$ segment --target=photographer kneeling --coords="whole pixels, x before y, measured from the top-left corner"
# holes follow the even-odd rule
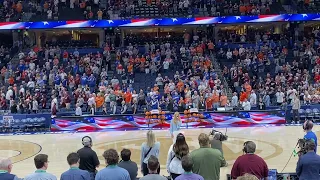
[[[212,130],[211,134],[210,132],[210,140],[211,148],[216,149],[218,149],[222,154],[223,157],[222,141],[223,141],[227,140],[228,136],[224,135],[220,132],[215,130]],[[227,162],[225,166],[229,165],[228,164]]]

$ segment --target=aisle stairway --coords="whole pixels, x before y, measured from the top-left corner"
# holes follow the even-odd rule
[[[230,99],[232,98],[232,91],[227,81],[224,77],[222,73],[221,67],[222,67],[216,58],[212,54],[211,59],[212,57],[212,61],[214,68],[214,69],[221,81],[223,86],[224,86],[224,92],[226,92],[226,94],[229,100]]]
[[[137,4],[134,5],[136,6],[134,10],[135,16],[140,17],[156,17],[160,16],[158,7],[157,6],[155,1],[152,1],[151,6],[147,5],[147,0],[141,0],[142,2],[142,6],[140,6]]]

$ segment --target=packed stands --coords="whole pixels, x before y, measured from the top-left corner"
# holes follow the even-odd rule
[[[159,106],[165,109],[173,110],[178,108],[182,111],[193,103],[197,106],[200,101],[204,101],[199,95],[192,101],[191,96],[191,91],[197,84],[204,87],[203,91],[206,85],[201,83],[202,79],[211,80],[216,83],[217,87],[223,89],[220,81],[214,71],[211,57],[205,43],[195,40],[189,45],[172,44],[168,41],[160,44],[146,44],[142,49],[130,44],[122,49],[113,49],[106,43],[103,52],[92,52],[81,55],[77,49],[62,50],[63,48],[82,47],[78,44],[84,43],[86,48],[91,47],[91,43],[73,41],[68,43],[59,41],[54,44],[49,41],[43,49],[33,48],[29,53],[19,52],[20,61],[17,68],[3,67],[2,71],[4,83],[8,86],[2,90],[6,92],[1,106],[3,110],[9,109],[13,112],[26,113],[51,111],[54,106],[62,112],[67,111],[74,113],[77,104],[82,107],[84,112],[90,112],[90,106],[94,105],[98,112],[111,113],[120,113],[141,111],[145,108],[154,108]],[[57,104],[47,104],[52,97]],[[189,82],[184,89],[182,80]],[[114,95],[118,96],[114,100],[109,97]],[[144,76],[150,73],[149,79]],[[114,103],[119,107],[113,108]],[[201,73],[207,73],[206,77]],[[116,57],[112,56],[115,52]]]
[[[138,18],[161,17],[181,17],[186,16],[190,17],[199,16],[215,16],[238,15],[274,14],[277,14],[285,12],[285,10],[280,2],[267,0],[259,0],[253,1],[243,0],[223,1],[225,0],[213,1],[179,0],[171,1],[166,0],[162,1],[144,0],[124,0],[109,1],[105,0],[83,1],[70,1],[60,0],[36,1],[32,0],[28,1],[22,1],[4,0],[0,7],[0,14],[2,14],[2,21],[34,21],[57,20],[79,20],[102,19]],[[303,6],[305,11],[310,11],[310,8],[316,10],[316,2],[315,5]],[[74,13],[69,13],[71,11]]]

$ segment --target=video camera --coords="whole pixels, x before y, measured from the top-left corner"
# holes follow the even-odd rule
[[[299,157],[302,155],[306,154],[307,153],[306,144],[307,140],[305,139],[298,139],[297,146],[298,144],[299,151],[297,153]]]
[[[227,135],[222,133],[222,132],[212,129],[212,130],[209,135],[215,137],[217,133],[218,135],[219,133],[218,137],[219,135],[219,139],[216,140],[224,141],[228,139],[228,136]]]

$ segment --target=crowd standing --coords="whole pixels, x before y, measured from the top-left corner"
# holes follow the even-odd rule
[[[308,39],[298,34],[285,36],[273,37],[265,33],[255,33],[255,46],[246,47],[242,45],[232,50],[229,48],[229,44],[239,38],[246,42],[247,37],[243,35],[227,34],[221,33],[223,38],[214,44],[205,34],[183,34],[183,45],[167,42],[157,44],[146,42],[142,48],[130,43],[125,48],[119,49],[115,48],[113,44],[106,43],[102,52],[82,54],[75,48],[73,52],[64,50],[57,46],[46,46],[42,48],[33,48],[27,54],[19,52],[20,64],[15,68],[9,63],[1,69],[1,82],[7,86],[1,88],[2,97],[0,101],[0,109],[5,110],[10,109],[12,113],[34,113],[48,109],[55,115],[59,111],[73,111],[75,115],[104,113],[102,114],[135,113],[160,108],[164,110],[182,112],[187,109],[194,108],[205,111],[211,111],[221,107],[241,108],[248,111],[253,108],[262,109],[275,105],[285,108],[289,105],[293,105],[294,121],[298,120],[298,112],[302,104],[318,103],[320,98],[319,94],[320,62],[317,49],[319,45],[317,31]],[[150,74],[154,81],[154,86],[139,89],[134,87],[136,74]],[[231,66],[227,64],[222,67],[222,76],[218,75],[213,63],[214,59],[237,62]],[[228,96],[224,82],[225,78],[228,82],[234,93]],[[223,39],[230,36],[231,40]],[[46,103],[52,98],[51,104]],[[111,70],[113,74],[107,72]]]
[[[228,81],[230,86],[234,92],[234,98],[239,100],[240,103],[248,101],[251,107],[256,107],[259,109],[265,109],[271,106],[280,106],[284,108],[291,104],[296,117],[301,105],[319,104],[319,80],[319,37],[318,30],[314,29],[310,36],[304,36],[302,32],[297,29],[291,31],[288,28],[282,35],[275,35],[265,31],[252,33],[247,36],[246,34],[238,35],[233,32],[220,32],[221,38],[216,45],[217,49],[217,57],[220,61],[222,65],[223,75]],[[234,42],[243,42],[238,47],[231,49],[229,45]],[[225,60],[231,63],[224,63]]]
[[[10,109],[12,113],[36,113],[45,109],[50,109],[53,115],[60,111],[72,111],[81,116],[83,112],[111,114],[133,112],[162,108],[171,111],[178,111],[182,112],[186,109],[195,108],[202,110],[212,110],[220,106],[224,107],[229,104],[224,88],[212,64],[213,42],[204,40],[202,42],[197,34],[190,38],[184,36],[186,44],[182,45],[172,44],[168,42],[159,44],[148,44],[141,50],[135,45],[130,44],[124,49],[115,49],[113,45],[105,44],[103,52],[91,53],[82,55],[76,48],[72,53],[62,49],[58,46],[46,46],[42,48],[32,48],[27,54],[21,51],[19,55],[20,63],[16,68],[9,63],[1,69],[1,82],[7,86],[2,87],[1,91],[3,95],[0,106],[2,110]],[[139,90],[133,88],[136,73],[143,73],[155,76],[154,86]],[[117,56],[112,61],[112,52]],[[114,71],[113,75],[108,74],[108,70]],[[49,99],[52,99],[51,104],[47,104]]]

